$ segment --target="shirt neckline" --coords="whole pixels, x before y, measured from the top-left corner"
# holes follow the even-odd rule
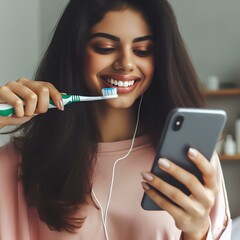
[[[112,142],[104,142],[98,143],[98,148],[97,153],[100,154],[115,152],[115,153],[129,150],[131,146],[132,142],[132,139],[126,139],[128,140],[124,140]],[[134,143],[133,149],[132,151],[141,146],[146,145],[150,145],[150,139],[148,135],[141,135],[143,136],[136,137]]]

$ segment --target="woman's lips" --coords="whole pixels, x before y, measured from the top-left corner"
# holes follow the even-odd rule
[[[140,79],[134,76],[121,75],[116,77],[117,76],[101,76],[102,81],[103,80],[105,87],[112,87],[117,88],[117,92],[120,93],[128,93],[132,91],[137,85]]]
[[[133,85],[127,87],[121,86],[123,87],[119,86],[113,85],[112,84],[105,81],[104,82],[105,87],[116,88],[117,88],[117,92],[118,94],[125,93],[129,93],[134,90],[137,85],[138,83],[136,80]]]
[[[107,83],[112,85],[116,87],[121,87],[125,88],[133,86],[136,81],[136,80],[127,81],[117,80],[111,79],[107,79]]]

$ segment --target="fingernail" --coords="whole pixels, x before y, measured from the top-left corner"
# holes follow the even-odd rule
[[[158,161],[158,163],[161,167],[165,168],[169,168],[170,166],[169,162],[166,160],[162,158],[161,157]]]
[[[149,190],[150,188],[148,184],[144,182],[141,183],[143,188],[145,189],[143,190]]]
[[[62,111],[64,111],[64,106],[63,101],[61,98],[58,102],[58,109]]]
[[[152,175],[151,175],[148,173],[144,173],[146,172],[142,173],[141,172],[142,177],[146,180],[148,181],[152,181],[153,179]]]
[[[196,158],[198,154],[197,150],[192,148],[191,149],[190,147],[188,152],[191,157]]]

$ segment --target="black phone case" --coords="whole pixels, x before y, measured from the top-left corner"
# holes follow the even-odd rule
[[[187,154],[189,147],[197,148],[209,161],[211,158],[217,142],[226,122],[226,112],[222,110],[210,109],[184,108],[176,108],[171,111],[168,116],[160,141],[157,153],[155,157],[151,172],[167,182],[181,190],[188,195],[192,193],[181,183],[158,167],[158,159],[162,157],[166,158],[190,172],[194,174],[202,182],[203,182],[201,173],[195,165],[188,159]],[[141,204],[142,208],[146,210],[161,210],[161,208],[156,204],[144,193],[144,195]],[[180,125],[175,124],[180,120]],[[162,195],[167,198],[167,197],[160,193]]]

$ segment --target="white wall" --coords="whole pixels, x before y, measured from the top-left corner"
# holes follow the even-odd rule
[[[0,0],[0,84],[2,84],[16,79],[20,77],[25,77],[32,78],[32,77],[41,58],[42,54],[45,50],[50,39],[52,31],[54,28],[56,23],[68,0]]]
[[[41,52],[45,50],[52,36],[53,31],[58,21],[60,16],[69,0],[41,0],[41,37],[40,35],[41,44],[40,48]]]
[[[204,83],[209,75],[218,75],[221,82],[228,82],[232,81],[237,83],[240,88],[240,26],[239,28],[240,20],[240,0],[173,0],[169,0],[172,4],[178,20],[180,29],[198,73]]]
[[[38,61],[40,42],[40,23],[39,0],[0,0],[0,83],[2,84],[9,81],[14,80],[20,77],[26,77],[31,78],[34,70],[35,70]]]

